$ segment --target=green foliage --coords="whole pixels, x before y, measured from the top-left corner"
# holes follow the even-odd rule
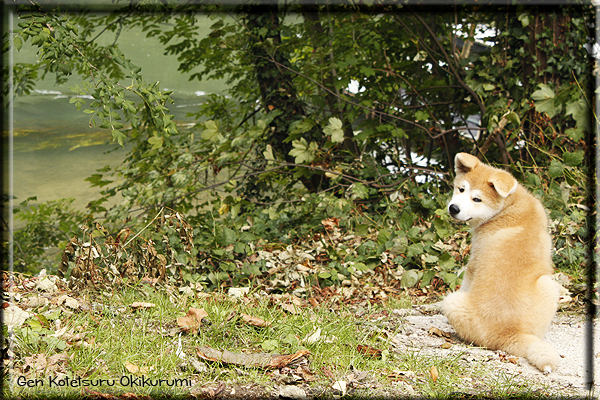
[[[323,220],[338,218],[340,228],[364,238],[356,248],[325,245],[329,263],[316,276],[327,285],[392,263],[403,286],[458,285],[465,238],[444,211],[455,153],[468,150],[511,170],[544,201],[556,232],[556,265],[581,276],[581,265],[588,263],[590,192],[585,177],[590,165],[589,125],[591,60],[586,51],[593,14],[591,6],[454,8],[428,14],[393,5],[377,11],[345,5],[304,8],[293,5],[256,7],[167,5],[147,2],[95,17],[30,6],[19,8],[19,28],[10,38],[17,51],[26,41],[38,49],[37,63],[15,65],[17,94],[29,94],[36,79],[52,73],[60,83],[70,74],[78,74],[84,82],[72,88],[74,106],[90,115],[89,124],[111,130],[113,141],[130,149],[124,163],[115,169],[104,168],[87,180],[103,189],[101,199],[90,203],[90,212],[106,216],[106,228],[118,232],[126,222],[135,232],[167,206],[194,226],[194,250],[189,253],[173,250],[178,240],[174,232],[145,237],[136,245],[142,257],[151,241],[171,264],[183,265],[181,279],[201,281],[211,287],[239,282],[267,271],[267,263],[249,260],[261,243],[296,244],[315,234],[323,234]],[[227,78],[228,94],[211,94],[191,117],[195,124],[179,127],[172,118],[170,93],[160,91],[157,83],[146,83],[139,66],[133,65],[119,45],[119,31],[137,25],[165,46],[165,52],[178,58],[181,72],[196,80]],[[69,219],[41,208],[35,213],[47,223]],[[211,34],[201,38],[196,29],[202,18],[211,19]],[[467,118],[478,115],[481,123],[467,132]],[[97,37],[114,34],[111,45],[99,46]],[[123,201],[107,209],[105,203],[119,194]],[[132,211],[146,216],[130,222]],[[81,237],[79,246],[91,241],[90,237]],[[348,91],[350,83],[359,88],[353,94]],[[475,39],[486,34],[485,46]],[[60,244],[50,236],[49,245]]]
[[[75,211],[71,205],[74,199],[62,199],[31,205],[38,198],[32,197],[20,203],[14,210],[14,218],[24,223],[23,227],[14,232],[12,250],[14,271],[36,274],[41,268],[47,268],[49,273],[56,273],[58,258],[47,251],[53,248],[64,248],[69,241],[79,230],[80,226],[86,222],[87,217],[84,213]],[[2,242],[2,254],[5,258],[10,253],[8,242]],[[7,259],[3,258],[3,264],[8,263]]]

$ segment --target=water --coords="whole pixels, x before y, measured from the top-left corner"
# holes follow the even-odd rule
[[[13,190],[16,204],[32,196],[37,196],[38,203],[68,197],[75,198],[74,206],[82,211],[90,201],[99,197],[100,188],[92,188],[85,179],[106,165],[116,166],[125,158],[125,149],[107,152],[119,146],[112,142],[112,136],[108,130],[89,127],[89,115],[77,110],[69,101],[73,94],[68,87],[82,82],[79,77],[72,77],[63,85],[55,85],[54,76],[49,75],[46,79],[37,83],[34,94],[16,99],[13,110],[14,115]],[[188,82],[188,75],[179,73],[176,57],[163,55],[163,46],[154,38],[146,38],[140,28],[121,32],[118,43],[127,58],[142,68],[142,74],[146,82],[160,81],[160,90],[172,90],[175,104],[171,106],[176,121],[182,122],[186,120],[186,113],[195,111],[205,93],[222,93],[226,87],[224,81]],[[14,62],[35,62],[37,50],[25,45],[22,50],[14,52]],[[201,16],[200,33],[207,34],[212,23],[208,18]],[[100,38],[100,44],[112,43],[115,37],[109,34]]]

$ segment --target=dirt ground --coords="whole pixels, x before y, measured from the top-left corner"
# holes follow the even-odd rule
[[[417,307],[405,318],[409,323],[401,334],[394,339],[398,346],[420,351],[421,354],[436,355],[440,357],[447,357],[453,354],[460,357],[462,361],[474,364],[478,361],[482,361],[500,374],[502,372],[524,380],[531,379],[557,393],[565,392],[588,395],[586,381],[590,379],[592,372],[595,376],[593,391],[597,394],[600,387],[600,341],[597,333],[599,325],[597,319],[594,323],[593,347],[591,350],[587,339],[589,330],[585,316],[560,312],[556,316],[546,336],[546,340],[553,344],[558,351],[561,358],[555,372],[545,375],[522,358],[518,359],[502,352],[494,351],[468,346],[460,341],[446,318],[440,314],[438,308],[434,305],[421,310]],[[455,343],[447,350],[440,347],[446,340],[429,333],[432,327],[451,333],[451,337]],[[590,361],[593,361],[593,370],[589,371]],[[400,310],[394,310],[398,312],[405,312]]]
[[[586,320],[584,316],[571,313],[558,312],[545,339],[557,348],[561,357],[556,371],[548,375],[543,374],[524,359],[515,357],[500,351],[493,351],[466,345],[458,337],[446,318],[439,313],[439,305],[416,306],[412,310],[398,309],[392,311],[401,321],[402,326],[399,333],[391,339],[395,352],[415,352],[421,355],[455,359],[468,370],[480,368],[494,373],[486,375],[490,380],[497,379],[499,386],[511,381],[514,386],[514,394],[518,395],[521,387],[533,391],[539,390],[553,397],[569,396],[594,398],[599,389],[600,341],[595,335],[593,354],[587,354],[586,333]],[[275,382],[273,386],[267,387],[256,385],[236,386],[217,384],[203,388],[197,397],[214,399],[235,398],[287,399],[328,398],[339,398],[345,388],[336,389],[335,385],[311,387],[307,385],[292,385]],[[419,395],[411,386],[410,370],[396,385],[389,387],[377,384],[370,373],[364,372],[360,379],[361,372],[357,371],[356,377],[348,379],[348,394],[366,398],[412,398]],[[482,383],[474,372],[474,378],[463,375],[452,396],[459,398],[486,398],[490,395],[490,382]],[[596,381],[591,393],[586,381],[590,376],[586,369],[590,360],[594,361]],[[595,328],[599,327],[596,320]]]

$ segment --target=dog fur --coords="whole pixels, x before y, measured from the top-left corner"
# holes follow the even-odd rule
[[[558,360],[558,353],[551,344],[542,340],[556,312],[558,297],[558,286],[552,278],[551,239],[548,230],[546,213],[541,203],[523,187],[507,172],[481,163],[478,158],[466,153],[458,153],[455,159],[455,170],[454,193],[447,209],[453,218],[470,223],[472,236],[470,256],[463,281],[459,290],[448,295],[442,302],[442,310],[460,337],[466,341],[494,350],[502,350],[517,356],[524,357],[533,365],[545,373],[555,370]]]

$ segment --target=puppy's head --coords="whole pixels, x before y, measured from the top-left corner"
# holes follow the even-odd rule
[[[481,163],[478,158],[466,153],[458,153],[455,158],[455,168],[456,176],[454,182],[454,189],[453,196],[448,206],[448,211],[453,218],[463,221],[468,221],[471,226],[478,226],[492,218],[502,210],[505,199],[516,191],[518,184],[515,178],[506,172]]]

